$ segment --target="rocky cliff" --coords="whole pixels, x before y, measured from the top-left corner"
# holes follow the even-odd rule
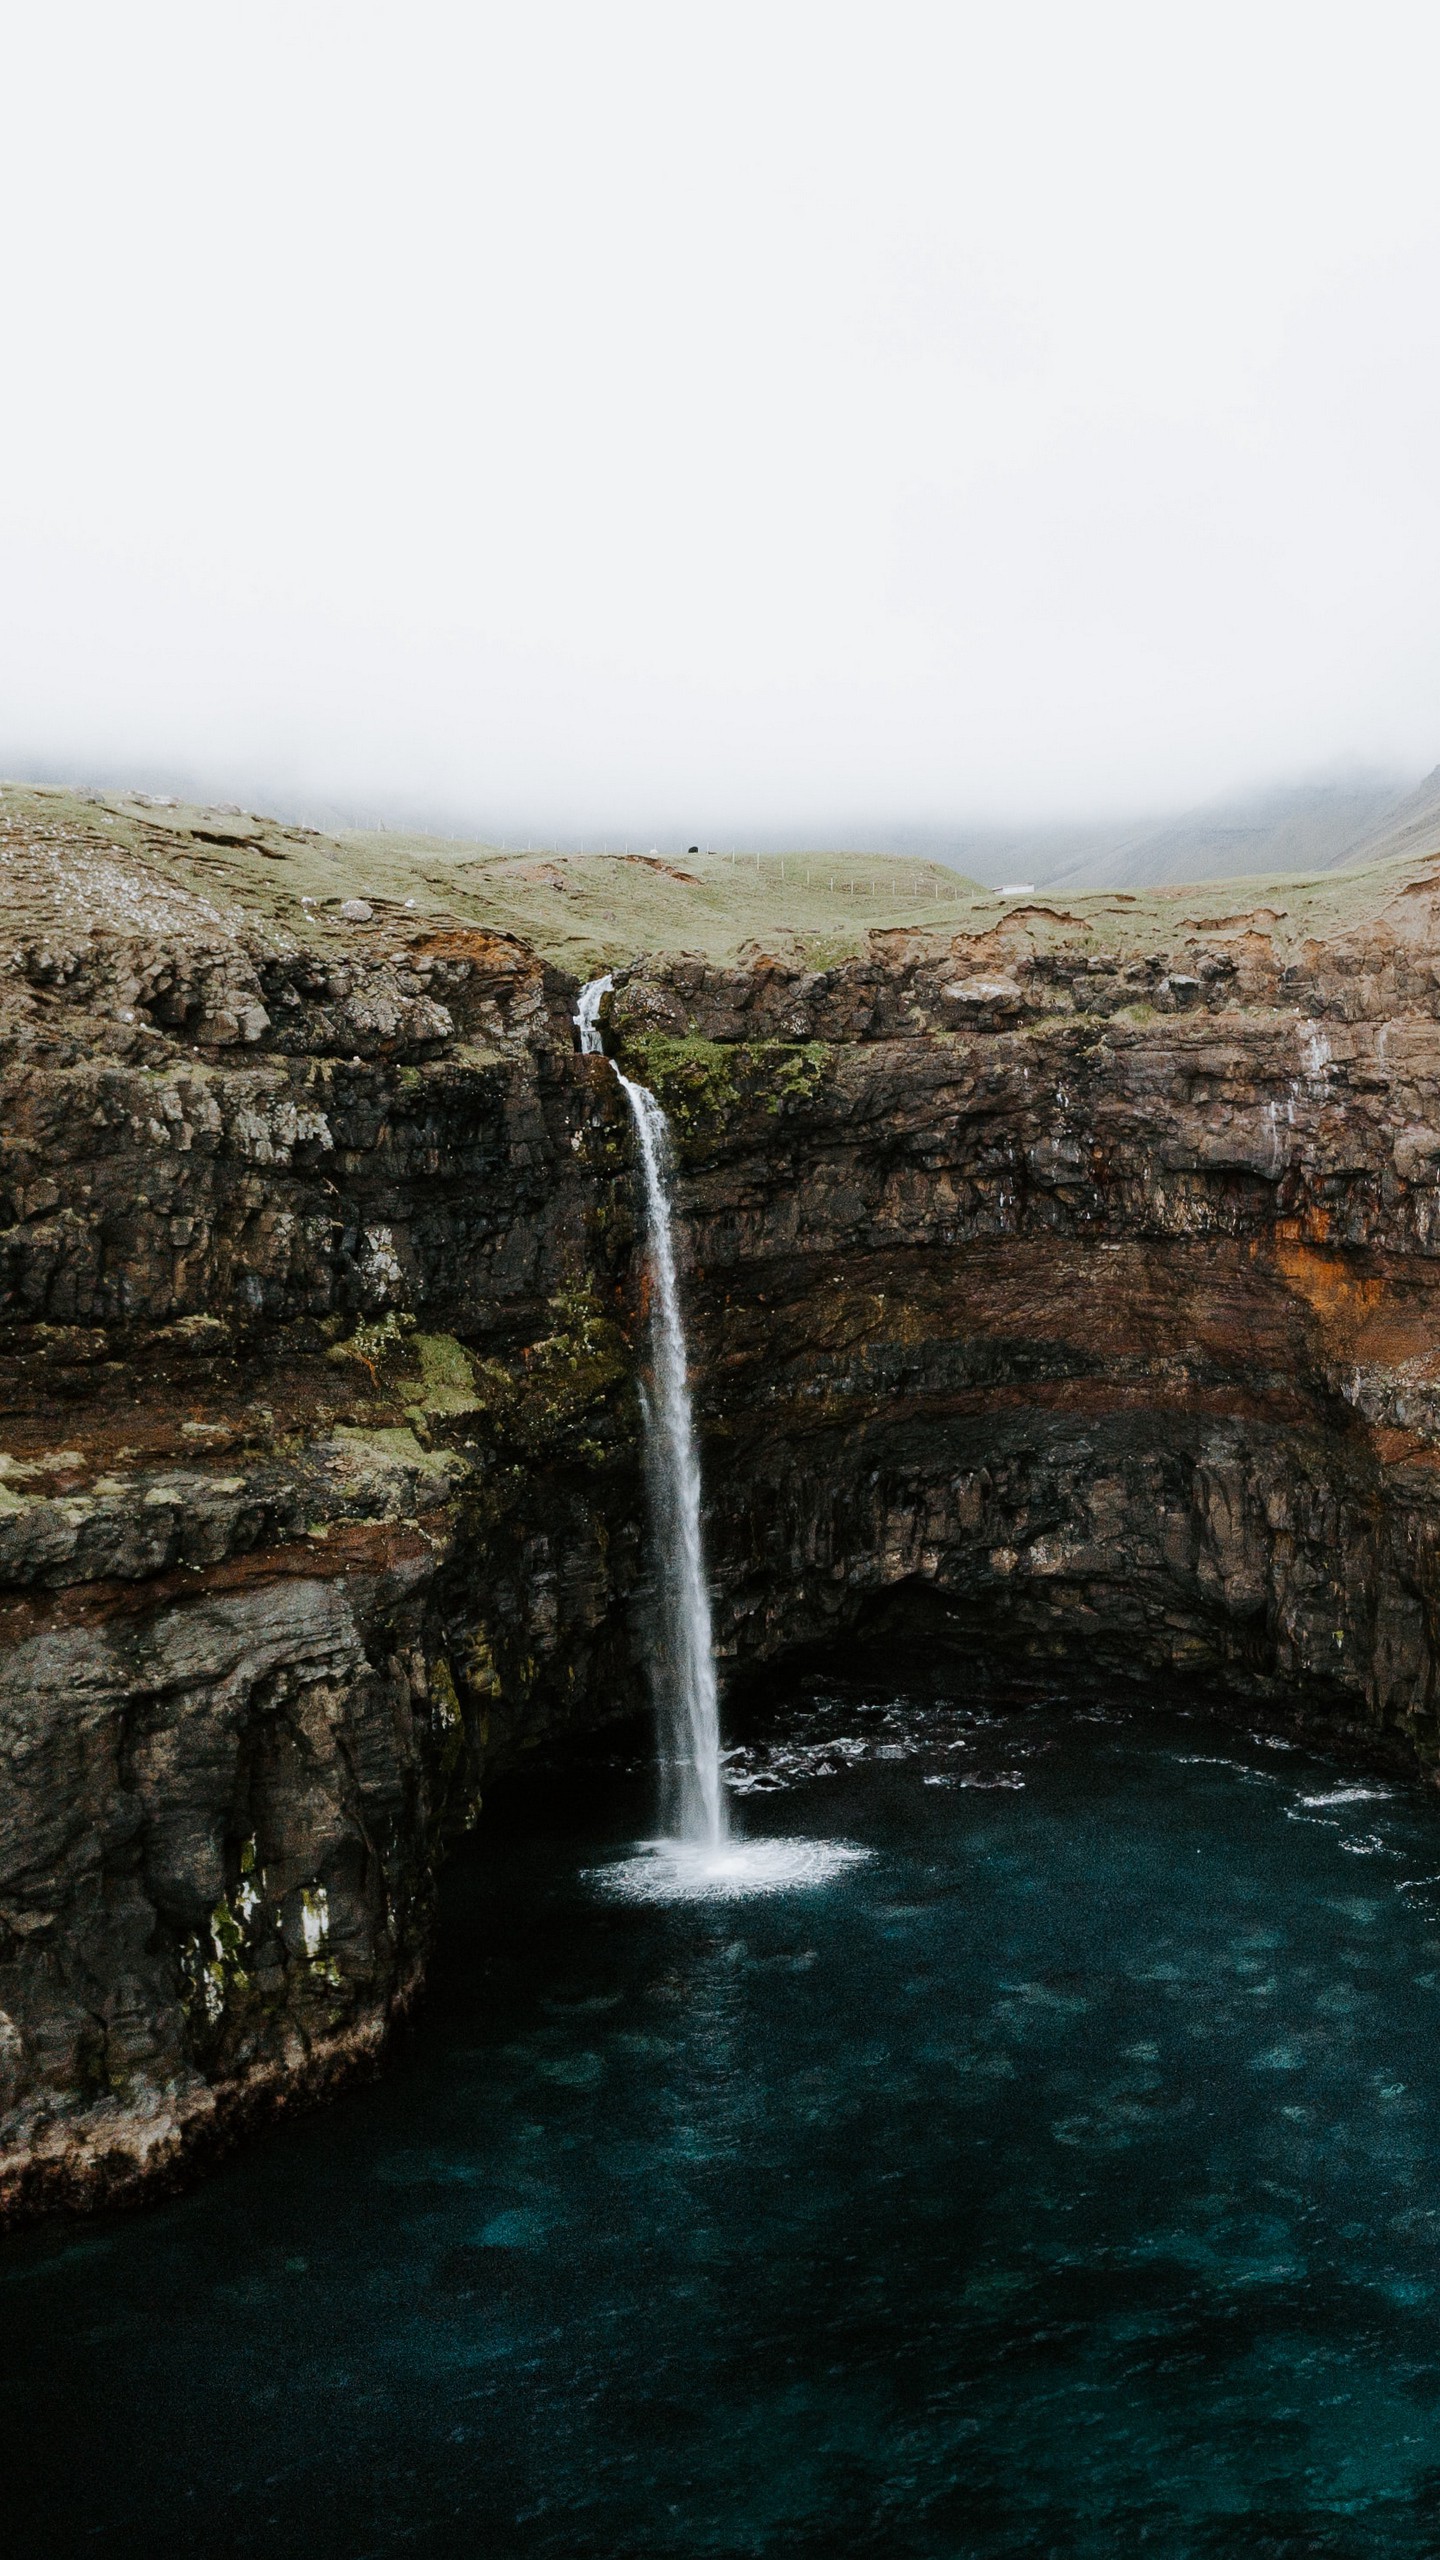
[[[643,1297],[626,1116],[605,1060],[578,1057],[570,1024],[577,979],[526,939],[393,897],[305,905],[207,894],[191,858],[63,810],[6,820],[0,1506],[0,2166],[7,2209],[120,2195],[372,2054],[421,1980],[444,1841],[475,1820],[485,1778],[537,1744],[644,1698],[646,1566],[635,1375]],[[949,1649],[961,1664],[1071,1662],[1093,1679],[1186,1678],[1393,1730],[1425,1767],[1440,1762],[1434,1673],[1440,1512],[1440,866],[1422,861],[1233,913],[1222,898],[1003,909],[976,896],[957,921],[617,967],[606,1038],[666,1102],[677,1136],[720,1645],[733,1687],[867,1638]]]

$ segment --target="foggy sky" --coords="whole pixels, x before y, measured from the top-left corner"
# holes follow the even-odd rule
[[[725,832],[1065,816],[1173,804],[1353,759],[1415,773],[1440,757],[1440,204],[1434,173],[1435,17],[1424,5],[922,4],[433,4],[65,6],[12,19],[0,49],[8,102],[1,180],[6,366],[0,413],[0,769],[108,779],[193,776],[211,795],[441,815],[497,833]]]

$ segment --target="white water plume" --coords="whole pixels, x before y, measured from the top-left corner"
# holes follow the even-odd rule
[[[656,1683],[664,1765],[673,1800],[667,1809],[678,1841],[713,1854],[724,1850],[729,1833],[721,1774],[718,1699],[701,1527],[701,1480],[688,1378],[688,1357],[678,1288],[670,1191],[671,1161],[668,1121],[656,1097],[610,1062],[632,1113],[644,1183],[650,1280],[653,1387],[643,1395],[647,1468],[660,1599],[661,1637]],[[607,974],[586,984],[579,996],[576,1021],[583,1053],[602,1054],[598,1010],[613,981]]]
[[[637,1903],[669,1903],[744,1899],[816,1886],[870,1857],[871,1851],[845,1842],[796,1838],[721,1841],[717,1845],[668,1840],[643,1843],[637,1855],[594,1872],[592,1879],[607,1897]]]

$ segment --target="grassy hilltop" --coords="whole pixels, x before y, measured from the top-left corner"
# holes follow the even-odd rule
[[[1440,864],[1440,846],[1345,872],[1251,876],[1188,887],[1005,899],[939,863],[847,851],[757,856],[521,853],[479,843],[384,831],[322,832],[243,811],[14,783],[0,786],[0,907],[8,930],[24,929],[27,908],[44,882],[35,865],[45,847],[66,848],[67,869],[90,860],[140,889],[168,891],[225,913],[292,930],[344,930],[343,903],[363,898],[381,921],[431,923],[440,918],[511,932],[578,976],[661,951],[691,951],[722,962],[768,951],[822,966],[861,949],[872,931],[982,934],[1021,916],[1031,942],[1099,940],[1123,949],[1191,924],[1202,927],[1258,912],[1279,940],[1328,934],[1359,922]],[[107,921],[102,900],[90,921]]]

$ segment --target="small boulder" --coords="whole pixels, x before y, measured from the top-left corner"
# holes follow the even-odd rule
[[[945,985],[943,992],[946,1001],[968,1007],[989,1010],[1019,1009],[1024,1006],[1025,998],[1015,979],[1005,976],[977,976]]]
[[[1172,973],[1160,980],[1153,1000],[1156,1009],[1163,1012],[1191,1010],[1198,1002],[1202,993],[1201,982],[1195,975]]]
[[[1412,1185],[1435,1181],[1440,1162],[1440,1133],[1422,1124],[1410,1124],[1399,1132],[1393,1142],[1394,1159],[1397,1172],[1402,1180]]]

